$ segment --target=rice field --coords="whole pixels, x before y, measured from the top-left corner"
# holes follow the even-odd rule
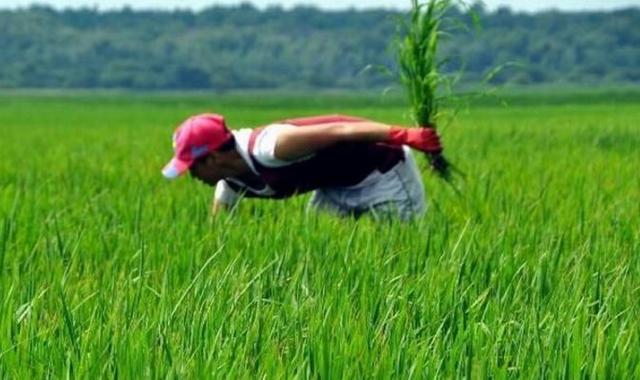
[[[231,127],[254,126],[285,117],[341,112],[398,124],[407,121],[407,108],[401,100],[370,95],[203,94],[50,93],[0,93],[0,378],[202,378],[421,379],[425,378],[510,379],[631,379],[640,377],[640,93],[557,94],[553,92],[507,96],[506,103],[485,101],[464,109],[442,131],[447,157],[467,174],[459,196],[437,177],[424,173],[430,208],[426,218],[409,223],[342,219],[306,212],[307,195],[285,201],[243,201],[233,213],[209,217],[212,190],[186,178],[170,184],[159,173],[171,154],[171,134],[175,125],[191,114],[209,110],[225,114]]]

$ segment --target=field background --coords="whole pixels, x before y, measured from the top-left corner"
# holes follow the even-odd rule
[[[171,132],[189,114],[208,111],[224,113],[232,127],[253,126],[286,117],[336,112],[355,114],[395,123],[406,122],[402,99],[374,95],[245,93],[228,95],[34,92],[0,93],[0,378],[291,378],[640,378],[640,175],[640,91],[639,90],[513,93],[464,107],[443,132],[448,157],[468,174],[460,197],[425,171],[429,210],[426,219],[406,224],[346,220],[305,212],[306,196],[279,202],[244,201],[235,213],[212,219],[207,216],[212,190],[187,179],[168,184],[159,173],[171,154]]]

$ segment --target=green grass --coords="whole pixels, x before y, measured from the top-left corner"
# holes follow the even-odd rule
[[[0,378],[351,378],[572,378],[628,379],[640,377],[640,228],[640,101],[613,103],[606,93],[553,103],[555,93],[516,97],[509,107],[482,105],[463,110],[454,123],[442,129],[448,157],[468,174],[461,198],[435,177],[424,173],[431,208],[426,219],[407,224],[344,220],[304,212],[306,196],[281,202],[244,201],[236,213],[209,220],[207,211],[213,191],[187,179],[167,184],[159,173],[171,153],[170,137],[175,124],[194,112],[214,111],[226,114],[232,126],[253,126],[279,118],[328,112],[343,112],[399,123],[408,119],[402,102],[369,96],[204,95],[48,94],[4,93],[0,103]]]

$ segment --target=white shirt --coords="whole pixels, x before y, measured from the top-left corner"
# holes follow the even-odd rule
[[[275,155],[275,150],[277,139],[282,132],[288,129],[297,127],[286,124],[271,124],[263,129],[256,138],[253,151],[253,157],[263,166],[274,168],[285,166],[295,162],[303,161],[313,156],[313,154],[293,161],[286,161],[278,159]],[[275,192],[268,185],[263,189],[255,189],[234,178],[229,178],[219,181],[216,185],[215,196],[215,200],[228,206],[232,206],[239,200],[240,194],[234,190],[229,186],[228,182],[232,182],[242,187],[246,187],[255,193],[269,196]],[[241,129],[236,131],[232,131],[236,142],[236,148],[253,173],[258,174],[249,153],[249,140],[253,130],[251,129]]]

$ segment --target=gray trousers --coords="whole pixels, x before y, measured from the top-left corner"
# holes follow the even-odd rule
[[[371,215],[375,218],[397,217],[403,220],[407,220],[422,216],[426,210],[426,205],[424,187],[422,179],[410,149],[404,146],[405,160],[400,162],[385,174],[375,171],[357,185],[347,187],[318,189],[314,193],[309,204],[310,208],[330,212],[342,216],[350,216],[359,217],[365,214]]]

